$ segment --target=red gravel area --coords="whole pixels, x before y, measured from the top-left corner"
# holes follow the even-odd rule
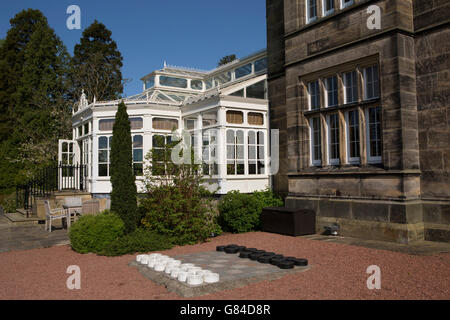
[[[198,299],[370,299],[450,299],[450,254],[439,254],[431,256],[418,256],[335,243],[284,236],[261,232],[234,235],[223,235],[203,244],[173,248],[165,253],[170,255],[215,250],[216,245],[233,243],[262,249],[287,255],[307,258],[312,266],[310,270],[285,276],[280,279],[261,282],[196,298]],[[135,256],[129,255],[118,257],[104,257],[91,254],[79,254],[71,250],[69,246],[0,253],[0,299],[181,299],[174,293],[170,293],[162,286],[157,285],[142,276],[137,269],[126,265]],[[366,281],[369,276],[365,271],[369,265],[378,265],[381,269],[381,290],[367,290]],[[81,269],[81,290],[67,290],[66,281],[69,276],[66,272],[68,265],[78,265]]]

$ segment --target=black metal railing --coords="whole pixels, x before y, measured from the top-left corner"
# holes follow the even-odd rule
[[[26,211],[32,208],[33,199],[36,197],[48,197],[56,191],[65,190],[75,190],[86,191],[86,180],[87,174],[86,165],[82,165],[78,164],[74,165],[68,165],[60,163],[42,169],[31,179],[27,183],[16,186],[16,204],[18,208],[24,208]]]

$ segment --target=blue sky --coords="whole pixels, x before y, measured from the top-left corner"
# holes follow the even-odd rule
[[[10,26],[9,20],[19,11],[29,8],[41,10],[56,33],[62,40],[71,54],[75,45],[82,36],[82,31],[96,19],[105,24],[108,29],[112,31],[112,36],[124,58],[122,71],[123,77],[131,79],[125,88],[124,95],[132,95],[142,91],[140,78],[154,70],[162,67],[165,59],[168,64],[209,70],[214,68],[221,57],[233,53],[240,57],[266,47],[265,0],[229,0],[225,1],[213,0],[131,0],[123,1],[87,0],[77,1],[55,0],[9,0],[0,2],[0,38],[4,38]],[[81,30],[68,30],[65,22],[69,16],[66,12],[68,5],[77,4],[81,10]]]

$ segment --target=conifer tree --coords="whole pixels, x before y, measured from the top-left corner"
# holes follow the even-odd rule
[[[135,178],[133,170],[132,151],[132,141],[130,124],[125,104],[121,101],[118,106],[118,109],[115,118],[115,122],[113,128],[113,134],[111,146],[110,165],[110,178],[112,186],[111,199],[111,211],[116,213],[122,218],[127,233],[131,232],[135,230],[137,223],[137,191],[135,182]]]
[[[123,91],[123,81],[121,72],[122,62],[123,58],[117,48],[117,43],[111,39],[112,32],[105,27],[105,25],[95,20],[88,28],[84,30],[79,44],[75,45],[72,63],[72,71],[74,95],[79,96],[84,88],[88,101],[92,101],[94,97],[98,100],[113,100],[118,99]]]

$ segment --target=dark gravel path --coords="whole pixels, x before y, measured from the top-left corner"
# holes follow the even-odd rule
[[[276,280],[264,281],[247,286],[199,297],[196,299],[450,299],[450,254],[444,253],[427,256],[420,256],[322,241],[310,240],[299,237],[290,237],[260,232],[235,235],[224,235],[213,239],[209,242],[197,245],[177,247],[164,253],[171,255],[214,250],[217,245],[235,243],[249,247],[254,247],[287,255],[307,258],[312,268],[306,272],[288,275]],[[57,246],[57,247],[0,253],[0,299],[181,299],[174,293],[170,293],[162,286],[158,286],[145,278],[135,269],[126,264],[135,257],[131,255],[109,258],[91,254],[81,255],[71,250],[70,246]],[[81,290],[67,290],[66,281],[69,276],[66,272],[68,265],[78,265],[81,269]],[[368,265],[378,265],[381,269],[381,290],[367,290],[366,281],[369,276],[366,272]]]

